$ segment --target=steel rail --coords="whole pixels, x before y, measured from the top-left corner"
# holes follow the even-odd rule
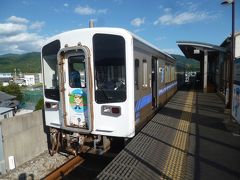
[[[81,157],[80,156],[76,156],[65,163],[50,173],[43,178],[41,179],[46,180],[57,180],[62,178],[62,177],[66,175],[74,169],[79,165],[84,162],[84,159]]]

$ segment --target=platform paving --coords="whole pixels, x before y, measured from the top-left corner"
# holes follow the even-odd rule
[[[224,104],[215,93],[204,93],[192,91],[178,91],[164,108],[159,111],[155,116],[131,141],[97,177],[97,179],[183,179],[195,180],[210,179],[240,179],[240,136],[235,135],[228,129],[229,115],[224,114]]]

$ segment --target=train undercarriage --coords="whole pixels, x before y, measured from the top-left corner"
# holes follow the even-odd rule
[[[71,133],[68,131],[66,131],[54,128],[50,128],[49,147],[49,152],[52,157],[55,153],[56,153],[60,152],[73,155],[75,156],[78,154],[83,153],[87,153],[102,154],[109,150],[110,148],[111,142],[112,142],[114,138],[110,138],[105,136],[97,135],[87,135],[76,133]]]

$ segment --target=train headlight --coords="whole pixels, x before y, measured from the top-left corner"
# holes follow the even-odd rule
[[[102,111],[104,113],[111,113],[111,107],[109,106],[103,106]]]
[[[45,108],[48,110],[58,110],[58,103],[54,102],[45,102]]]
[[[121,107],[117,106],[105,106],[105,105],[101,107],[101,114],[104,115],[116,117],[121,115]]]

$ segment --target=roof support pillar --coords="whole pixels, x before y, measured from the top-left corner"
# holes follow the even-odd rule
[[[208,68],[208,51],[206,50],[204,50],[204,67],[203,72],[204,70],[203,83],[203,92],[206,93],[207,93],[207,82]]]

